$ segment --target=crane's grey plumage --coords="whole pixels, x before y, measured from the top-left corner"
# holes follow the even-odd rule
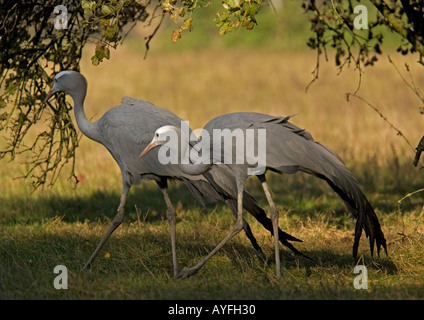
[[[353,248],[353,256],[356,260],[359,241],[363,228],[369,238],[371,255],[376,244],[378,253],[383,246],[387,254],[386,242],[379,221],[372,207],[361,189],[359,183],[335,152],[326,146],[315,141],[310,133],[289,122],[290,117],[275,117],[258,113],[234,113],[215,118],[206,125],[204,129],[210,132],[215,128],[261,128],[267,129],[267,153],[266,157],[267,169],[280,173],[293,173],[301,171],[311,174],[326,181],[341,198],[357,220]]]
[[[157,159],[155,152],[140,160],[137,156],[149,142],[156,128],[168,124],[180,126],[182,120],[170,111],[156,106],[148,102],[128,97],[123,98],[120,105],[109,110],[97,121],[91,123],[87,118],[84,111],[84,101],[87,89],[87,83],[85,77],[76,71],[62,71],[55,76],[53,86],[44,101],[48,101],[55,92],[64,91],[71,95],[74,101],[74,109],[76,121],[79,128],[85,136],[100,143],[106,147],[118,164],[121,170],[123,184],[119,207],[110,227],[102,238],[96,249],[84,267],[90,267],[101,248],[108,238],[123,221],[126,199],[131,186],[147,180],[154,180],[162,191],[168,212],[168,220],[170,225],[174,272],[175,277],[178,273],[175,243],[175,212],[167,191],[167,179],[177,179],[183,181],[196,198],[202,202],[204,198],[214,200],[225,200],[234,211],[236,201],[233,190],[229,189],[232,183],[230,176],[226,173],[224,167],[217,167],[206,175],[187,175],[176,165],[162,165]],[[246,194],[248,201],[245,207],[251,213],[271,232],[270,223],[264,211],[256,203],[250,195]],[[301,241],[296,238],[278,229],[282,243],[294,252],[301,255],[288,241]],[[259,251],[261,251],[248,225],[244,220],[243,226],[254,247]]]
[[[361,190],[360,185],[335,152],[314,140],[310,133],[289,122],[290,117],[278,117],[257,113],[239,112],[216,117],[207,123],[204,129],[212,138],[214,129],[228,129],[232,132],[237,129],[241,129],[245,134],[247,129],[266,129],[266,169],[280,173],[291,174],[300,171],[313,175],[326,181],[341,198],[357,220],[353,248],[353,258],[357,259],[358,246],[363,228],[369,238],[371,255],[377,244],[378,255],[382,246],[387,253],[386,242],[377,217],[372,207]],[[201,262],[192,268],[181,272],[182,277],[189,276],[197,272],[216,251],[242,229],[242,209],[243,193],[247,177],[247,168],[254,167],[247,162],[243,164],[227,164],[236,178],[237,187],[238,211],[237,221],[232,231]],[[271,218],[274,229],[278,227],[278,212],[273,202],[264,174],[259,174],[258,177],[261,182],[271,209]],[[142,154],[144,155],[156,146],[163,144],[160,135],[165,134],[167,130],[174,130],[178,132],[178,128],[166,126],[158,129],[152,141]],[[183,171],[191,165],[190,172],[199,174],[214,167],[209,163],[181,165]],[[211,138],[210,150],[215,150],[221,148],[221,161],[224,162],[226,152],[221,142]],[[276,274],[280,277],[278,243],[279,238],[275,237]],[[233,156],[236,151],[234,144],[231,151]]]

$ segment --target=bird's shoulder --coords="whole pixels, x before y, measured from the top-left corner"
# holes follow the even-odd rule
[[[154,127],[163,122],[158,120],[160,119],[171,122],[169,123],[174,124],[178,120],[180,120],[175,114],[168,110],[157,106],[150,102],[135,98],[125,96],[122,99],[121,104],[110,109],[105,113],[101,119],[104,126],[109,126],[134,125],[141,127],[149,127],[154,128],[153,133],[157,128]]]
[[[99,126],[105,139],[112,140],[121,143],[133,143],[142,144],[151,140],[156,130],[163,125],[180,125],[181,119],[169,110],[158,107],[147,101],[129,97],[124,97],[121,104],[110,109],[99,119]]]

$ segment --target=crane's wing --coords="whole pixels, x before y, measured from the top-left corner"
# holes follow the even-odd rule
[[[221,116],[211,120],[204,128],[212,135],[214,129],[241,129],[245,132],[249,129],[266,129],[266,165],[267,169],[282,173],[293,173],[301,171],[314,175],[326,181],[341,198],[357,220],[355,231],[353,254],[356,259],[361,232],[363,228],[370,241],[371,255],[376,241],[378,254],[381,246],[387,251],[386,242],[377,217],[372,207],[362,191],[358,182],[333,150],[315,141],[310,133],[289,122],[290,117],[274,117],[269,115],[257,113],[245,113],[241,112]]]

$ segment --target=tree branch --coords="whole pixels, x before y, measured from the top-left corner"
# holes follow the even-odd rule
[[[411,44],[416,51],[420,53],[421,56],[424,56],[424,41],[423,37],[407,26],[392,12],[386,3],[382,0],[369,0],[379,11],[389,23],[392,29],[396,31],[400,35]]]

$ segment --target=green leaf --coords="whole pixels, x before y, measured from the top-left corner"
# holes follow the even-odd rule
[[[192,23],[193,19],[193,18],[189,17],[191,18],[186,19],[184,23],[181,27],[180,30],[187,30],[192,31],[193,29]]]
[[[83,0],[81,3],[81,6],[85,13],[88,14],[93,14],[97,6],[96,2],[94,1]]]
[[[100,64],[104,58],[109,59],[110,57],[110,49],[103,43],[98,43],[96,46],[95,51],[95,55],[91,58],[92,62],[93,65],[96,66]]]
[[[160,2],[160,6],[162,7],[163,11],[168,12],[172,11],[175,8],[174,5],[176,1],[172,0],[163,0],[161,1]]]
[[[254,3],[251,3],[248,7],[247,12],[246,10],[247,14],[248,15],[253,16],[257,14],[259,11],[259,6],[258,4],[253,2]]]
[[[186,11],[184,7],[180,9],[179,14],[180,17],[184,17],[186,13]]]
[[[230,7],[232,9],[239,8],[240,6],[240,1],[238,0],[225,0],[224,2],[223,0],[223,5],[228,11],[228,7]],[[224,5],[226,4],[227,6]]]
[[[103,29],[101,33],[107,40],[111,41],[115,41],[119,33],[119,27],[116,25],[112,25]]]
[[[91,57],[92,65],[94,66],[98,66],[100,63],[100,61],[96,55],[95,55]]]
[[[115,12],[115,8],[111,5],[102,5],[102,6],[101,10],[102,14],[106,15],[110,15],[114,13]]]

